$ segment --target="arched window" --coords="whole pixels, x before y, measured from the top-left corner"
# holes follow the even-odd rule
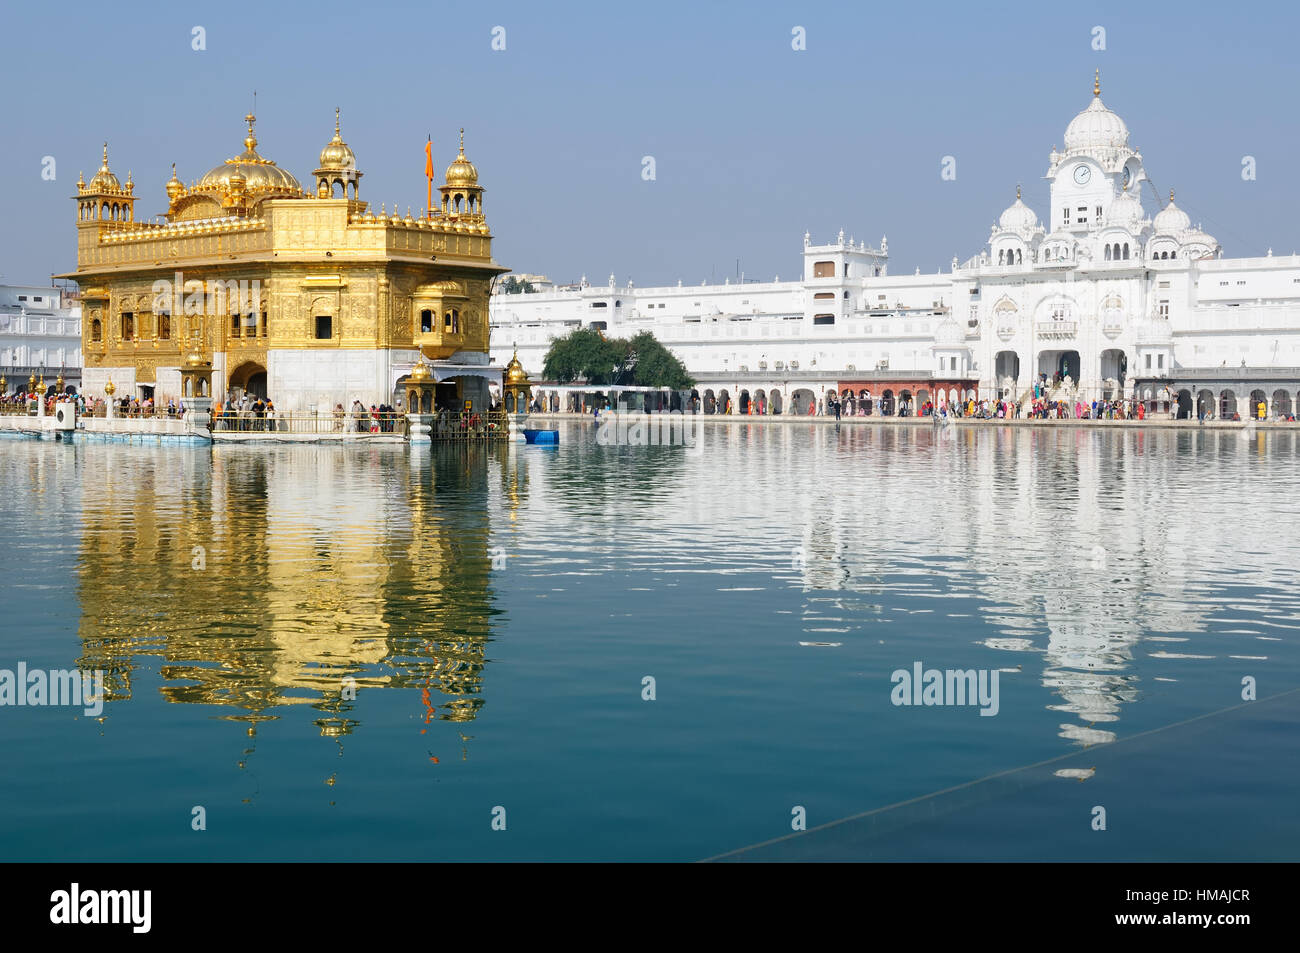
[[[1123,260],[1129,260],[1130,256],[1130,247],[1128,243],[1123,243],[1122,256]]]
[[[1003,266],[1004,262],[1004,257],[1005,253],[1003,250],[999,250],[998,255],[998,264]]]
[[[1176,259],[1176,250],[1170,252],[1170,258],[1175,259]]]
[[[134,322],[133,313],[129,312],[123,312],[121,320],[122,340],[129,341],[133,339],[134,335]]]
[[[421,333],[432,333],[433,313],[431,309],[423,309],[420,313],[420,327]]]
[[[1023,264],[1022,250],[1018,248],[1015,252],[1016,258],[1016,264]]]
[[[1112,245],[1106,244],[1104,251],[1104,260],[1108,261],[1112,260]]]
[[[91,338],[92,342],[102,342],[102,322],[97,318],[91,322]]]
[[[161,340],[170,340],[170,315],[160,313],[157,318],[158,322],[158,338]]]

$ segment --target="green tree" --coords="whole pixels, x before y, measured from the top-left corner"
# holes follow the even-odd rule
[[[637,386],[654,387],[667,387],[676,390],[685,390],[693,386],[695,381],[688,373],[683,363],[656,339],[650,331],[642,331],[632,338],[628,345],[631,368],[631,383]]]
[[[607,341],[596,329],[575,328],[567,335],[553,341],[544,360],[543,373],[545,378],[564,383],[579,379],[595,384],[606,384],[615,383],[616,368],[621,364],[620,353],[614,342]]]
[[[543,373],[546,379],[564,383],[580,379],[594,385],[610,385],[660,387],[686,389],[695,384],[683,364],[648,331],[643,331],[630,340],[605,338],[599,330],[579,328],[553,341],[544,360]]]
[[[504,294],[527,294],[534,293],[535,289],[531,282],[526,281],[513,276],[507,276],[498,285],[497,293]]]

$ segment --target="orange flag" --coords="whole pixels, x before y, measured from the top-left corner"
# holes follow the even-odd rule
[[[432,186],[434,171],[432,156],[432,151],[431,134],[425,147],[426,157],[426,163],[425,172],[428,186],[427,197],[427,211],[431,218],[433,210],[432,205]]]

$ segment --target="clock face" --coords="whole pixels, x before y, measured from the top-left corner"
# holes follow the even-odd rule
[[[1076,167],[1073,178],[1078,185],[1086,185],[1090,179],[1091,171],[1089,167],[1085,165],[1081,165]]]

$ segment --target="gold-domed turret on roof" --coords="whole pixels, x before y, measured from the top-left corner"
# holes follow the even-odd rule
[[[341,137],[339,111],[336,107],[336,123],[333,137],[320,152],[320,169],[325,170],[344,170],[355,169],[356,161],[353,151]]]
[[[103,147],[103,156],[100,168],[88,185],[91,191],[120,190],[120,183],[116,176],[110,170],[108,162],[108,146],[106,141]]]
[[[350,186],[352,200],[359,200],[359,180],[363,173],[357,170],[355,153],[341,137],[339,110],[336,106],[335,128],[333,137],[320,152],[320,166],[314,173],[316,181],[316,194],[318,198],[326,199],[334,196],[335,185],[339,187],[343,198],[348,198]]]
[[[166,184],[166,192],[170,200],[173,201],[186,189],[178,178],[176,172],[176,165],[173,161],[172,166],[172,177]]]
[[[466,157],[464,151],[464,131],[462,126],[460,130],[460,145],[458,157],[448,166],[445,176],[445,185],[450,186],[476,186],[478,181],[478,174],[476,168]]]

